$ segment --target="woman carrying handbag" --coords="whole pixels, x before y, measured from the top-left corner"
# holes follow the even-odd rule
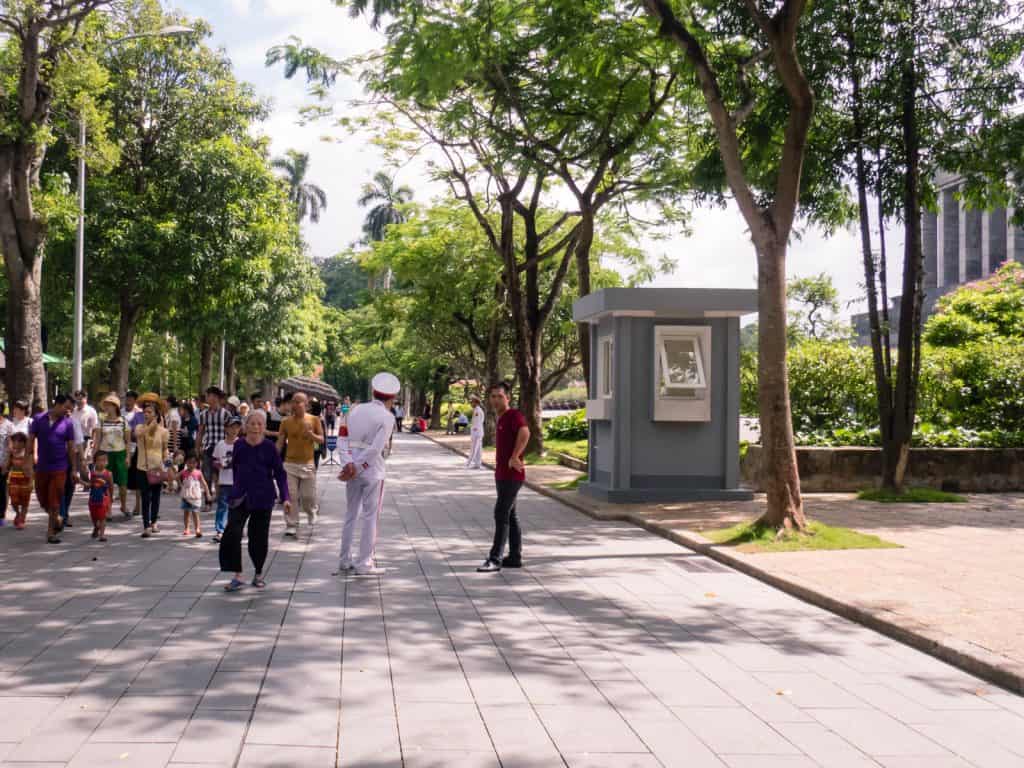
[[[161,423],[161,405],[158,399],[148,399],[144,397],[139,399],[143,407],[144,422],[136,428],[136,439],[138,447],[137,469],[143,477],[139,477],[141,496],[141,507],[144,529],[141,537],[148,538],[159,530],[157,526],[163,484],[167,476],[169,431]]]

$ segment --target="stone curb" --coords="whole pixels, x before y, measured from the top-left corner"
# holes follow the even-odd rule
[[[532,490],[594,519],[604,521],[627,522],[730,567],[808,603],[866,627],[1019,695],[1024,694],[1024,676],[1000,664],[997,656],[973,647],[965,648],[963,641],[932,636],[925,630],[905,626],[767,571],[718,547],[695,532],[681,532],[650,521],[630,512],[602,512],[544,486],[527,480],[525,485]],[[439,441],[428,435],[424,435],[428,440],[457,455],[468,456],[465,452]],[[493,470],[493,465],[484,462],[485,466]]]

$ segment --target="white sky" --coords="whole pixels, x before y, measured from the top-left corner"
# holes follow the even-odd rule
[[[359,238],[364,211],[355,204],[361,187],[384,164],[377,151],[361,138],[347,137],[341,143],[321,140],[329,130],[327,124],[298,126],[298,109],[307,102],[303,80],[285,81],[280,67],[268,70],[264,66],[265,50],[294,35],[340,59],[378,46],[380,39],[362,19],[355,20],[329,0],[168,0],[168,5],[212,22],[215,44],[226,48],[239,78],[254,84],[261,97],[273,99],[274,113],[263,127],[278,155],[291,148],[311,153],[310,180],[324,188],[329,198],[328,210],[318,225],[305,224],[305,235],[315,257],[331,256]],[[692,223],[693,236],[652,243],[653,257],[667,252],[678,265],[674,274],[657,278],[656,285],[687,287],[755,287],[755,257],[741,216],[733,206],[726,210],[699,210]],[[854,231],[841,231],[827,239],[817,230],[809,227],[790,249],[788,275],[805,276],[824,271],[831,274],[844,304],[843,315],[849,314],[846,304],[861,299],[863,275],[858,239]],[[397,180],[412,187],[422,202],[438,190],[411,167]],[[897,294],[900,265],[901,233],[890,234],[889,248],[894,257],[890,270],[890,293]],[[341,99],[359,94],[357,82],[339,80],[336,91]]]

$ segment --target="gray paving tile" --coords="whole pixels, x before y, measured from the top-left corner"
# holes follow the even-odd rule
[[[537,706],[536,711],[559,751],[563,754],[596,752],[601,753],[619,752],[634,753],[648,753],[647,749],[620,714],[610,705],[606,703],[602,705],[567,705],[559,706],[547,705]]]
[[[109,768],[114,765],[120,768],[161,768],[167,765],[174,749],[174,744],[136,743],[127,743],[110,742],[106,743],[89,743],[83,746],[67,766],[67,768]]]
[[[817,720],[865,753],[872,756],[947,756],[951,753],[917,731],[876,710],[859,710],[823,709],[809,711]]]
[[[799,754],[799,750],[782,736],[746,709],[740,708],[700,708],[674,707],[673,711],[682,722],[718,755],[743,754],[759,754],[776,755]]]
[[[246,740],[247,744],[329,747],[334,748],[338,743],[338,699],[304,698],[300,695],[289,698],[262,698],[255,712]]]
[[[325,748],[298,746],[274,746],[251,744],[247,743],[244,747],[237,768],[308,768],[334,768],[336,761],[336,752],[334,748]]]
[[[184,731],[188,721],[199,700],[199,696],[125,696],[116,703],[90,738],[90,742],[129,742],[136,743],[177,742]]]
[[[485,752],[489,750],[493,753],[491,742],[475,704],[407,702],[399,702],[397,712],[403,752],[450,750]]]
[[[232,766],[239,755],[242,743],[248,724],[248,717],[235,712],[222,711],[198,710],[190,720],[172,756],[172,763],[216,763]]]

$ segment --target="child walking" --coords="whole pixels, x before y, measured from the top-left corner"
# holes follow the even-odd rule
[[[215,535],[213,539],[215,543],[219,542],[227,524],[229,509],[228,501],[233,484],[232,458],[235,444],[241,429],[242,421],[237,417],[232,417],[227,424],[225,438],[215,446],[213,454],[214,467],[218,470],[217,490],[217,503],[215,521]]]
[[[93,459],[94,465],[89,477],[89,511],[93,526],[92,538],[97,538],[101,542],[107,542],[105,534],[106,522],[112,505],[114,485],[112,473],[107,468],[107,453],[101,450],[95,453]]]
[[[204,500],[209,501],[212,495],[209,487],[198,467],[198,460],[194,453],[187,456],[185,470],[179,474],[181,506],[183,512],[184,524],[183,536],[191,535],[191,528],[194,523],[195,537],[201,538],[200,513]]]
[[[31,496],[32,484],[30,475],[31,467],[31,458],[27,453],[27,435],[22,432],[15,432],[10,437],[10,450],[4,467],[8,473],[8,491],[10,504],[15,515],[14,526],[18,531],[24,529]]]

